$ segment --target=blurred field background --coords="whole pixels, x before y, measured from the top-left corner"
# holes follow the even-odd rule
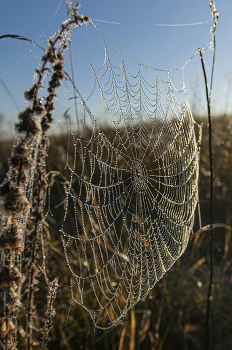
[[[209,231],[199,232],[199,218],[196,210],[195,228],[186,251],[170,270],[150,292],[148,297],[137,304],[127,315],[124,321],[116,327],[103,331],[95,328],[89,315],[83,308],[76,305],[71,305],[70,282],[70,274],[65,261],[59,230],[61,226],[64,212],[64,188],[62,184],[64,178],[58,175],[50,183],[50,194],[48,198],[47,206],[51,208],[52,215],[47,215],[47,222],[49,226],[45,248],[47,277],[51,280],[58,275],[60,285],[54,305],[56,312],[54,324],[50,336],[49,349],[83,349],[87,350],[96,349],[128,349],[132,350],[146,349],[157,350],[180,349],[189,350],[205,348],[206,301],[207,296],[209,269]],[[212,340],[215,350],[232,350],[232,309],[231,292],[232,288],[231,265],[232,259],[231,244],[232,208],[232,188],[231,184],[232,158],[232,117],[225,115],[213,118],[212,135],[213,144],[214,184],[214,222],[215,226],[214,267],[214,277],[211,301],[211,320]],[[199,191],[202,228],[210,223],[209,211],[209,180],[208,131],[206,118],[194,117],[198,123],[203,123],[203,130],[201,151]],[[50,136],[50,146],[47,161],[47,172],[61,172],[65,177],[65,170],[68,135],[64,134],[59,136]],[[46,307],[45,297],[47,290],[43,274],[38,277],[37,291],[35,295],[35,304],[37,304],[37,328],[41,327]],[[7,171],[7,159],[10,155],[13,141],[9,138],[0,143],[0,183],[2,182]],[[23,315],[19,317],[19,349],[25,349],[24,330],[20,328],[20,324],[23,320]],[[110,138],[110,128],[103,132]],[[52,180],[52,174],[48,178]]]

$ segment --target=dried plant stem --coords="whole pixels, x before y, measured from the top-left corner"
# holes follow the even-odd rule
[[[216,28],[219,18],[219,14],[215,6],[214,0],[210,0],[209,4],[213,17],[212,35],[213,41],[213,58],[211,74],[211,79],[210,86],[208,86],[208,83],[205,68],[202,51],[200,48],[199,50],[202,67],[205,84],[207,105],[208,117],[208,125],[209,143],[208,141],[209,149],[210,173],[210,263],[209,280],[209,284],[207,298],[206,323],[206,349],[210,349],[210,299],[212,290],[213,280],[213,272],[214,250],[214,242],[213,219],[213,170],[212,147],[212,127],[211,104],[211,96],[213,80],[214,68],[215,63],[216,43]]]
[[[43,50],[44,50],[43,48],[34,41],[23,36],[14,34],[8,34],[4,35],[1,35],[0,38],[1,39],[11,38],[18,39],[21,41],[25,41],[30,42],[38,47]]]
[[[53,101],[56,89],[61,86],[60,81],[64,78],[63,53],[67,46],[67,40],[72,30],[73,25],[80,26],[89,21],[88,17],[78,16],[79,2],[76,6],[72,8],[72,16],[61,24],[61,28],[55,36],[48,39],[48,47],[45,53],[41,58],[41,65],[36,71],[36,78],[33,87],[25,92],[25,97],[32,105],[19,114],[19,123],[15,125],[17,133],[9,163],[7,178],[0,187],[1,205],[0,209],[1,213],[0,227],[1,231],[0,242],[0,291],[2,295],[3,312],[0,319],[0,345],[4,350],[17,349],[17,325],[16,316],[21,295],[21,290],[24,277],[21,271],[21,254],[24,249],[25,232],[28,227],[31,233],[26,239],[31,241],[31,252],[27,266],[29,282],[27,292],[28,305],[27,310],[27,344],[30,350],[35,345],[33,340],[32,331],[33,320],[35,316],[34,296],[37,271],[37,253],[39,237],[43,232],[45,212],[44,207],[46,195],[45,160],[48,144],[48,139],[46,135],[53,121],[52,112],[54,108]],[[43,87],[43,82],[52,63],[53,73],[49,82],[48,95],[44,103],[38,95]]]
[[[129,350],[135,350],[136,331],[136,321],[134,308],[132,308],[131,311],[131,336],[130,341]]]
[[[213,271],[214,249],[214,242],[213,219],[213,172],[212,149],[212,125],[210,105],[210,98],[208,85],[207,80],[204,63],[201,49],[199,49],[204,78],[205,82],[206,91],[207,107],[208,113],[208,117],[209,149],[210,172],[210,263],[209,280],[209,284],[207,297],[207,301],[206,324],[206,349],[209,349],[210,343],[210,334],[209,336],[210,328],[210,299],[213,281]]]
[[[59,286],[58,283],[58,277],[57,277],[50,283],[49,287],[49,291],[47,303],[46,318],[42,331],[42,340],[40,349],[43,350],[46,348],[46,345],[48,341],[49,332],[52,326],[54,315],[55,317],[55,310],[53,307],[53,303],[56,297],[57,290]]]
[[[199,50],[202,67],[205,84],[207,105],[208,117],[208,125],[209,143],[208,141],[209,149],[210,173],[210,263],[209,280],[209,284],[207,298],[206,323],[206,349],[210,349],[210,299],[212,290],[213,280],[213,272],[214,250],[214,242],[213,219],[213,170],[212,147],[212,127],[211,104],[211,96],[213,80],[214,68],[215,63],[216,43],[216,28],[219,18],[219,14],[215,6],[214,0],[210,0],[209,3],[213,18],[212,34],[213,42],[213,58],[211,74],[211,79],[210,86],[208,86],[208,83],[205,68],[202,51],[200,48]]]
[[[27,303],[26,322],[27,346],[29,350],[32,350],[34,342],[33,339],[33,329],[34,321],[37,316],[35,312],[36,308],[34,304],[35,283],[38,272],[37,261],[37,251],[39,247],[39,238],[43,237],[44,221],[44,210],[46,194],[46,189],[47,185],[46,181],[45,160],[45,151],[42,155],[40,150],[44,151],[45,146],[44,141],[47,139],[43,136],[39,152],[39,163],[37,166],[36,176],[34,189],[33,208],[35,208],[32,218],[34,216],[34,222],[32,223],[34,227],[31,232],[29,237],[31,242],[31,255],[28,262],[27,266],[28,274],[29,274],[27,290]]]
[[[78,113],[77,102],[77,96],[75,88],[75,84],[74,69],[73,62],[72,45],[70,40],[69,42],[69,48],[70,56],[71,68],[73,84],[73,92],[74,100],[75,112],[77,124],[77,130],[78,132],[80,128],[79,121]]]

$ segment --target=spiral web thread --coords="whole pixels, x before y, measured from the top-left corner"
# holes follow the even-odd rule
[[[135,76],[131,75],[123,59],[119,67],[112,66],[105,48],[105,61],[97,73],[92,66],[95,79],[94,89],[100,88],[102,102],[102,108],[108,111],[113,126],[101,129],[80,94],[84,116],[90,115],[92,123],[91,133],[85,122],[80,132],[72,135],[74,154],[73,161],[69,160],[67,166],[70,172],[70,181],[67,189],[66,208],[63,226],[61,232],[66,260],[72,276],[71,283],[72,301],[82,306],[89,312],[96,327],[108,328],[117,324],[124,318],[128,310],[145,297],[166,272],[185,251],[194,222],[194,213],[198,199],[199,150],[201,138],[201,127],[195,123],[189,105],[184,82],[181,92],[176,89],[170,77],[171,73],[166,71],[166,81],[162,80],[157,71],[150,69],[149,74],[155,85],[149,84],[140,70]],[[69,224],[69,214],[75,219],[75,232]]]

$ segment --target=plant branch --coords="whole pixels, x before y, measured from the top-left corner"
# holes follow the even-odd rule
[[[21,271],[22,253],[25,249],[24,242],[28,225],[32,225],[31,234],[27,237],[32,243],[31,255],[27,266],[29,279],[27,318],[28,322],[27,337],[29,350],[33,348],[32,331],[32,323],[35,313],[33,296],[34,292],[35,278],[37,273],[36,268],[38,238],[42,231],[44,220],[44,208],[46,195],[45,166],[45,159],[47,152],[48,142],[47,133],[53,121],[52,114],[54,108],[53,101],[56,91],[61,85],[60,81],[64,78],[63,53],[67,46],[67,40],[74,26],[78,27],[88,22],[90,18],[78,15],[79,2],[72,10],[72,16],[61,24],[60,30],[52,37],[48,39],[48,47],[41,59],[40,67],[36,71],[35,84],[24,93],[26,99],[31,105],[18,115],[19,121],[16,125],[16,135],[11,155],[7,177],[0,187],[0,212],[1,216],[0,225],[1,234],[0,241],[0,255],[1,259],[0,274],[0,289],[4,306],[1,312],[0,325],[0,345],[6,350],[17,349],[17,338],[18,326],[16,317],[21,296],[22,285],[25,278]],[[53,73],[49,82],[48,94],[45,100],[40,99],[40,92],[43,87],[43,82],[49,70],[49,65],[52,65]],[[34,42],[26,38],[9,34],[0,37],[0,39],[8,37]]]
[[[209,150],[210,172],[210,260],[209,283],[207,297],[206,324],[206,349],[210,349],[210,299],[212,291],[213,279],[213,272],[214,250],[214,242],[213,219],[213,170],[212,147],[212,127],[211,104],[211,96],[213,80],[214,68],[215,64],[216,42],[215,36],[216,32],[216,28],[219,16],[219,14],[216,9],[214,1],[210,1],[210,6],[213,17],[212,35],[213,41],[213,59],[211,75],[211,82],[209,88],[208,84],[202,52],[201,47],[199,50],[202,67],[205,84],[206,95],[208,116],[208,126],[209,140],[208,144]]]
[[[206,74],[204,62],[202,53],[201,49],[199,49],[204,78],[205,82],[206,94],[207,105],[208,115],[208,124],[209,142],[208,147],[209,145],[209,150],[210,172],[210,263],[209,280],[209,284],[207,298],[206,324],[206,349],[209,349],[209,342],[210,338],[209,334],[210,324],[210,299],[212,287],[213,279],[213,270],[214,248],[214,243],[213,220],[213,173],[212,150],[212,122],[211,118],[210,99],[209,89]]]

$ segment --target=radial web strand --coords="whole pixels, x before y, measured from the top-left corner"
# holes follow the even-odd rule
[[[75,157],[69,159],[67,166],[70,173],[69,184],[66,189],[66,208],[63,227],[61,231],[64,250],[68,266],[71,273],[71,288],[73,301],[86,309],[90,314],[97,328],[108,328],[117,324],[124,318],[128,310],[145,297],[166,272],[185,251],[194,222],[194,213],[198,199],[198,186],[199,152],[201,129],[195,122],[191,113],[184,82],[180,91],[175,88],[170,72],[165,72],[165,81],[156,70],[149,70],[144,74],[139,70],[136,75],[131,75],[123,59],[119,67],[112,65],[106,49],[104,63],[98,72],[92,67],[95,80],[95,88],[100,90],[102,102],[102,109],[112,122],[111,126],[99,127],[100,123],[92,114],[80,94],[83,110],[84,120],[81,130],[77,133],[72,133],[72,143]],[[69,216],[75,219],[75,231],[70,225]],[[87,122],[87,116],[90,116],[91,128]]]

